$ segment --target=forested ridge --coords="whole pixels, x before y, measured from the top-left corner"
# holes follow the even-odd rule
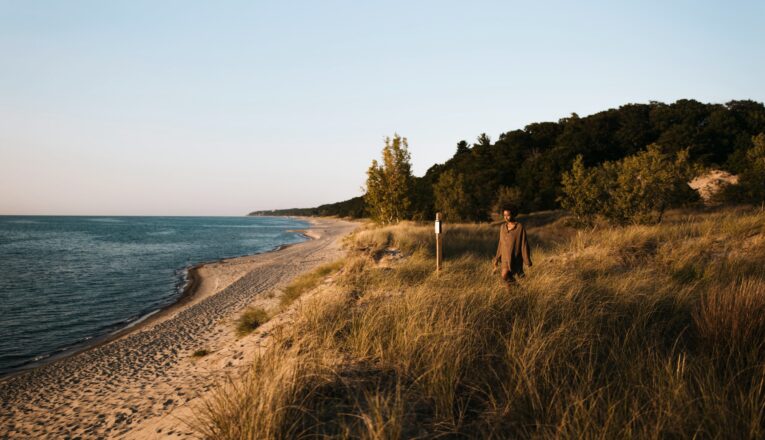
[[[687,149],[689,161],[699,166],[720,168],[736,174],[747,168],[747,151],[753,146],[752,137],[765,131],[765,105],[749,100],[731,101],[724,104],[703,103],[683,98],[671,104],[652,102],[645,104],[628,104],[584,117],[572,114],[555,122],[532,123],[523,128],[503,133],[494,141],[483,133],[471,144],[464,140],[457,143],[455,155],[444,163],[434,165],[421,177],[414,177],[412,182],[411,205],[407,215],[413,219],[428,219],[433,217],[436,205],[435,186],[440,183],[462,194],[466,208],[466,219],[486,220],[502,189],[516,193],[526,212],[558,208],[563,173],[570,170],[577,156],[581,155],[585,166],[591,167],[609,161],[616,161],[646,150],[649,145],[656,144],[667,154],[674,154]],[[364,199],[360,196],[344,201],[315,207],[253,212],[249,215],[307,215],[361,217],[367,215]]]

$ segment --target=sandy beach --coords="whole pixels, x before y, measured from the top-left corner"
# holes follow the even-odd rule
[[[194,418],[194,407],[202,402],[207,392],[229,376],[235,377],[243,372],[267,338],[267,328],[244,337],[236,336],[234,321],[242,310],[248,306],[273,307],[278,302],[279,290],[298,274],[342,257],[341,238],[353,230],[357,224],[340,220],[310,219],[312,227],[304,233],[312,239],[277,251],[208,263],[195,268],[193,275],[194,287],[181,301],[120,334],[116,338],[55,362],[5,378],[0,383],[0,438],[54,438],[58,439],[93,438],[196,438],[188,425]],[[193,356],[194,351],[209,350],[207,356]]]

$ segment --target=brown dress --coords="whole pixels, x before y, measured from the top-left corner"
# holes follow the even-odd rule
[[[524,276],[523,265],[531,267],[532,265],[530,250],[525,229],[521,223],[517,223],[514,229],[508,231],[507,226],[507,221],[500,226],[498,248],[493,262],[495,266],[501,261],[501,270],[502,278],[506,281],[511,282],[516,275]]]

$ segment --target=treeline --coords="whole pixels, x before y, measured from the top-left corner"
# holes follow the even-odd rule
[[[356,218],[361,218],[366,216],[365,204],[362,196],[358,196],[345,201],[327,204],[312,208],[295,208],[276,210],[253,211],[247,215],[252,216],[336,216]]]
[[[522,210],[533,211],[559,208],[565,197],[562,181],[564,173],[571,171],[577,157],[581,157],[580,167],[593,168],[608,163],[614,163],[646,151],[651,144],[668,157],[684,154],[689,164],[699,167],[717,167],[737,174],[750,172],[754,136],[765,131],[765,105],[750,100],[732,101],[725,104],[707,104],[692,100],[679,100],[674,103],[629,104],[582,118],[575,114],[555,122],[532,123],[521,129],[501,134],[495,142],[482,133],[472,145],[464,140],[457,143],[454,156],[443,164],[434,165],[421,177],[412,177],[408,184],[410,194],[404,218],[431,219],[438,208],[449,206],[454,220],[485,221],[498,205],[510,199]],[[359,197],[345,201],[310,209],[267,211],[270,215],[333,215],[358,217],[371,214],[368,204]]]

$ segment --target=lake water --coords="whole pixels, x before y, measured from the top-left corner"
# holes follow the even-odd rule
[[[281,245],[304,241],[305,237],[291,230],[308,228],[307,222],[282,217],[92,217],[0,216],[0,375],[40,363],[51,356],[86,345],[90,340],[105,336],[177,300],[183,288],[188,267],[198,263],[273,250]]]

